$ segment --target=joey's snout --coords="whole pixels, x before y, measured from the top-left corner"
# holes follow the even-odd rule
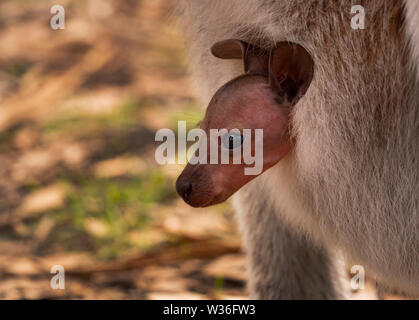
[[[182,173],[178,178],[176,182],[176,190],[177,192],[185,202],[193,207],[203,207],[209,202],[211,197],[209,193],[210,188],[209,187],[210,183],[206,183],[206,179],[202,176],[202,172],[198,168],[198,166],[194,166],[189,163],[185,168]]]
[[[222,188],[220,188],[218,182],[213,180],[216,179],[216,175],[210,172],[207,167],[200,165],[194,165],[188,164],[176,181],[176,191],[186,203],[193,207],[205,207],[225,201],[227,198],[222,195]]]
[[[188,203],[189,201],[189,197],[192,193],[193,188],[192,184],[187,178],[183,178],[179,177],[176,182],[176,187],[177,193],[181,196],[184,201]]]

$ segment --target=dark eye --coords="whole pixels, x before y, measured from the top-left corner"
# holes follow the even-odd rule
[[[222,142],[224,147],[231,150],[236,148],[242,145],[243,141],[243,137],[241,134],[237,133],[226,133],[222,138]]]

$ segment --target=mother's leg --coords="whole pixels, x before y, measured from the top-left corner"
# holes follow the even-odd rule
[[[264,194],[256,180],[252,185],[247,187],[236,195],[235,205],[239,222],[244,238],[244,243],[248,258],[249,289],[251,298],[258,299],[338,299],[343,297],[339,275],[331,258],[326,250],[314,244],[304,235],[298,234],[280,219],[275,209]]]

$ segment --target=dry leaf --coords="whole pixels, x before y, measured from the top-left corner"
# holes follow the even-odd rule
[[[247,280],[246,265],[246,258],[244,254],[238,254],[234,255],[225,255],[215,260],[205,267],[204,273],[211,276],[215,278],[219,278],[228,279],[245,282]]]
[[[103,237],[107,235],[108,233],[108,229],[105,223],[99,219],[93,218],[88,218],[90,219],[86,219],[85,225],[85,229],[91,234],[94,236],[99,237]]]
[[[203,295],[195,293],[187,292],[170,293],[164,292],[155,292],[147,294],[147,298],[149,300],[204,300],[205,298]]]
[[[26,217],[37,213],[43,212],[61,207],[64,203],[65,197],[65,191],[63,187],[59,184],[55,184],[41,189],[34,192],[30,194],[24,198],[21,205],[17,211],[17,215]]]
[[[134,157],[127,157],[122,156],[112,159],[106,160],[96,163],[93,169],[95,176],[100,177],[108,178],[126,175],[136,175],[142,172],[146,169],[146,164],[141,159]]]

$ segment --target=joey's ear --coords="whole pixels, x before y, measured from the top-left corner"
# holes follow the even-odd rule
[[[223,59],[243,59],[244,69],[246,73],[259,74],[268,76],[269,53],[262,49],[256,46],[252,45],[240,40],[234,39],[230,39],[221,41],[214,44],[211,49],[212,54],[217,57]]]
[[[281,42],[271,51],[269,65],[269,79],[271,87],[288,103],[292,105],[296,104],[301,97],[306,93],[311,83],[313,76],[314,63],[312,58],[305,48],[297,44],[288,42]]]
[[[240,40],[232,39],[227,39],[229,40],[224,40],[216,43],[211,47],[211,51],[213,55],[219,58],[224,59],[242,59],[245,51],[246,51],[248,44],[245,42]]]

